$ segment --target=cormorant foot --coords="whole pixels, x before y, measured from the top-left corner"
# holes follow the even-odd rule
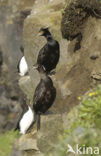
[[[53,114],[53,112],[48,110],[47,112],[43,113],[43,115],[49,115]]]
[[[51,76],[56,74],[56,71],[51,71],[53,72],[50,72],[47,74]]]

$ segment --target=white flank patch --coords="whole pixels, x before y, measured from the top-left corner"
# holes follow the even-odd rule
[[[23,116],[19,124],[20,128],[20,134],[25,134],[28,129],[31,125],[34,120],[34,113],[30,107],[28,107],[29,109],[28,110]]]
[[[19,74],[20,76],[24,76],[28,71],[28,66],[26,61],[25,56],[23,56],[20,61],[19,66],[19,70],[20,70]]]

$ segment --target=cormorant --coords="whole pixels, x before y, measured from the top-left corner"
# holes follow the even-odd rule
[[[31,126],[34,122],[34,113],[32,109],[29,105],[26,104],[26,100],[24,97],[22,104],[21,103],[22,111],[22,112],[20,116],[16,126],[15,131],[18,130],[19,130],[20,135],[21,134],[25,134],[27,131]]]
[[[37,64],[37,65],[33,67],[36,69],[37,69],[40,75],[40,81],[35,90],[33,101],[33,106],[35,117],[35,119],[37,123],[37,130],[41,129],[40,128],[40,115],[46,112],[52,105],[56,97],[56,90],[50,77],[48,76],[47,75],[43,66]]]
[[[46,38],[47,42],[39,52],[37,60],[37,64],[43,65],[44,66],[47,73],[50,73],[51,70],[55,69],[57,64],[59,60],[60,54],[60,50],[58,41],[54,40],[51,34],[48,29],[49,28],[41,28],[39,32],[40,36],[44,36]]]
[[[22,76],[26,75],[28,72],[28,67],[24,54],[24,49],[21,45],[20,49],[23,55],[19,62],[18,63],[17,67],[19,75]]]

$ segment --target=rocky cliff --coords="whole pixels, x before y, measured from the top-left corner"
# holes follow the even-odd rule
[[[93,87],[94,82],[92,78],[96,79],[100,65],[98,65],[100,61],[100,23],[100,19],[93,15],[89,13],[83,7],[85,3],[80,7],[79,1],[72,3],[68,3],[67,7],[64,11],[63,19],[62,16],[62,10],[65,6],[63,2],[57,0],[49,3],[45,1],[44,5],[39,3],[34,5],[30,15],[24,22],[23,35],[23,39],[25,50],[25,55],[28,62],[30,68],[30,72],[29,72],[32,84],[32,89],[26,88],[26,94],[30,90],[33,98],[33,93],[36,86],[39,81],[39,77],[36,71],[34,71],[32,67],[34,63],[35,64],[39,49],[42,47],[45,42],[44,38],[39,37],[37,34],[40,27],[45,26],[49,26],[51,32],[55,39],[59,40],[61,50],[61,54],[60,61],[57,67],[55,76],[51,76],[57,89],[57,98],[52,109],[58,113],[68,112],[70,108],[78,103],[77,97],[83,95],[89,88]],[[69,38],[63,39],[65,33],[67,33],[66,28],[70,32],[72,32],[72,35],[69,34],[68,36],[75,36],[71,42],[67,40]],[[74,52],[75,47],[78,43],[78,34],[81,34],[80,48]],[[72,15],[70,8],[74,6],[75,13]],[[63,21],[69,23],[71,24],[63,24]],[[19,81],[22,86],[24,81]],[[95,0],[91,6],[91,7],[95,4]],[[71,28],[73,24],[75,27]],[[69,13],[71,15],[68,15],[68,11]],[[62,23],[60,22],[62,18]],[[83,11],[83,16],[82,14]],[[62,34],[61,32],[62,29]]]
[[[38,156],[50,151],[54,151],[54,144],[57,144],[59,136],[68,125],[67,115],[70,110],[74,107],[79,104],[79,97],[83,96],[89,89],[93,88],[96,84],[100,83],[101,77],[101,71],[100,67],[101,61],[101,43],[100,45],[101,37],[101,30],[100,7],[100,3],[94,0],[88,0],[84,1],[74,0],[76,1],[68,0],[65,1],[59,0],[50,1],[46,0],[43,1],[39,0],[31,1],[27,4],[25,0],[23,4],[10,2],[9,4],[12,5],[13,3],[13,9],[15,8],[22,13],[28,13],[29,7],[26,9],[27,6],[30,6],[31,12],[24,21],[25,22],[21,26],[20,32],[22,35],[19,41],[22,42],[23,37],[23,43],[25,50],[25,56],[29,66],[29,75],[19,79],[19,85],[22,91],[27,95],[28,99],[32,102],[34,91],[39,81],[39,76],[37,72],[33,70],[33,64],[35,64],[38,53],[40,49],[45,43],[45,39],[40,37],[37,35],[40,28],[44,26],[49,26],[51,32],[55,39],[59,41],[60,44],[61,54],[60,60],[56,70],[56,74],[51,77],[57,90],[57,96],[54,104],[50,110],[52,111],[52,114],[46,116],[42,116],[41,120],[42,126],[40,132],[36,133],[36,129],[35,124],[28,134],[21,136],[14,146],[12,151],[11,156],[15,156],[16,154],[22,156],[29,156],[34,155]],[[23,34],[21,32],[23,26]]]
[[[95,1],[85,3],[81,5],[80,1],[68,1],[65,3],[62,1],[57,0],[53,1],[43,1],[45,2],[38,1],[34,4],[30,15],[26,19],[24,22],[23,33],[23,41],[25,49],[25,55],[30,69],[29,74],[30,77],[25,77],[19,80],[19,84],[26,95],[32,100],[35,88],[39,81],[39,76],[36,71],[34,71],[32,67],[34,63],[35,64],[39,49],[44,45],[45,39],[38,36],[38,31],[41,27],[45,26],[49,26],[51,32],[55,39],[59,40],[61,50],[61,54],[60,61],[58,65],[56,70],[56,74],[52,78],[54,83],[57,90],[57,96],[54,104],[51,109],[54,115],[46,116],[42,116],[42,126],[41,130],[37,134],[37,149],[35,141],[35,149],[34,145],[28,148],[30,149],[29,156],[33,150],[37,150],[36,155],[38,151],[41,156],[40,152],[44,153],[48,151],[53,150],[54,142],[56,143],[57,137],[56,132],[59,136],[62,132],[62,131],[67,124],[66,118],[68,113],[72,107],[76,106],[79,102],[78,98],[84,95],[87,91],[95,86],[101,79],[100,75],[101,45],[100,43],[101,39],[100,35],[101,31],[100,26],[101,28],[101,23],[98,4],[95,5]],[[56,124],[53,120],[57,120]],[[29,154],[26,151],[25,154]],[[25,136],[25,140],[28,141],[26,138]],[[35,139],[35,136],[32,138]],[[64,113],[64,115],[60,115]],[[97,14],[99,17],[98,19]]]

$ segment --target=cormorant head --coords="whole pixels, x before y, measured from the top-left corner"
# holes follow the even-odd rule
[[[39,64],[35,64],[34,66],[33,64],[34,69],[38,70],[39,73],[45,73],[46,69],[45,71],[45,67]]]
[[[50,31],[49,33],[48,27],[44,28],[41,28],[39,31],[39,35],[41,36],[45,36],[50,35]]]

